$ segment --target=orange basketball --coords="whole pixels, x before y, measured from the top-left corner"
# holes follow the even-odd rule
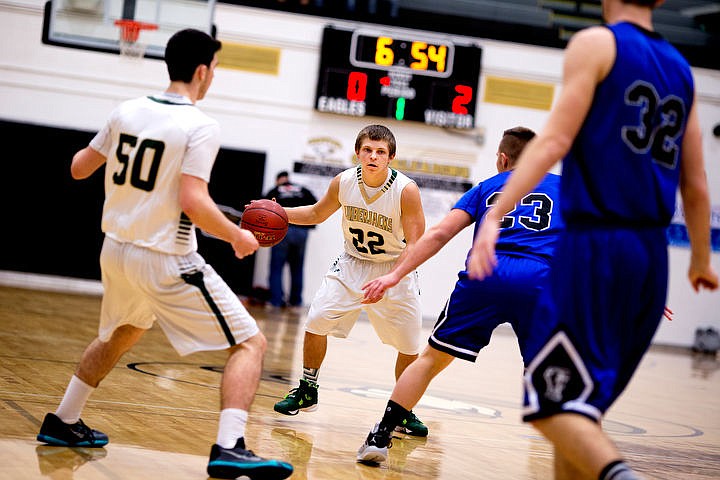
[[[271,247],[281,242],[287,233],[288,229],[288,220],[287,215],[283,207],[276,202],[268,199],[253,201],[244,211],[241,220],[241,227],[252,232],[262,247]]]

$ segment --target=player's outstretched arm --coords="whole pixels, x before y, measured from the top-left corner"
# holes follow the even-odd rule
[[[492,275],[492,273],[497,263],[495,248],[499,235],[499,226],[500,220],[494,217],[500,210],[496,208],[491,208],[483,218],[477,231],[467,261],[467,267],[468,275],[471,279],[482,280]]]
[[[209,234],[229,243],[232,247],[237,258],[243,258],[254,253],[259,247],[258,241],[250,231],[242,229],[236,224],[230,221],[217,206],[209,194],[208,185],[203,179],[191,175],[183,174],[181,178],[180,195],[181,208],[195,225]]]
[[[463,229],[472,224],[473,219],[467,212],[457,209],[453,209],[437,224],[424,233],[415,244],[413,250],[407,251],[407,255],[399,259],[389,273],[369,282],[362,287],[365,293],[362,303],[374,303],[380,300],[384,295],[386,290],[396,285],[405,276],[416,269],[423,263],[434,255]]]
[[[694,104],[690,111],[682,146],[682,154],[680,180],[680,190],[691,247],[691,256],[688,277],[694,290],[698,291],[702,288],[713,290],[718,289],[718,276],[712,267],[711,262],[710,231],[710,201],[702,149],[700,128],[695,105]]]
[[[544,176],[569,150],[591,106],[596,87],[607,75],[615,59],[615,46],[613,34],[605,27],[591,27],[575,34],[566,48],[563,71],[563,85],[557,103],[553,108],[546,124],[541,133],[528,143],[518,159],[517,164],[496,204],[489,209],[482,221],[468,259],[468,273],[470,278],[480,280],[491,275],[496,263],[495,246],[499,233],[499,224],[503,216],[512,209],[517,202],[541,181]]]
[[[288,218],[289,223],[300,225],[315,225],[323,222],[340,208],[339,195],[340,174],[338,174],[331,182],[326,192],[322,198],[314,204],[305,206],[285,208]]]

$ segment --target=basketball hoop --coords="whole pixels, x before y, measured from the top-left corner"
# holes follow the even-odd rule
[[[146,45],[138,41],[141,30],[157,30],[159,25],[137,21],[129,19],[119,19],[114,22],[115,25],[120,27],[120,34],[119,43],[121,56],[134,59],[139,59],[144,57]]]

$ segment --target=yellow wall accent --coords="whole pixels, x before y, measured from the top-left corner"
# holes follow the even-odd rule
[[[391,166],[405,173],[418,173],[434,175],[439,175],[466,178],[470,178],[470,171],[469,167],[443,164],[413,159],[413,160],[396,159],[391,162]]]
[[[484,101],[486,102],[544,110],[550,110],[554,95],[555,85],[548,83],[528,81],[488,76],[485,81]]]
[[[218,67],[274,75],[278,75],[280,59],[281,49],[270,47],[264,47],[234,43],[223,41],[221,50],[218,55],[219,60]]]

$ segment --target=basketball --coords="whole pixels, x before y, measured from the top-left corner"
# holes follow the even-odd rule
[[[261,247],[271,247],[281,242],[287,233],[288,229],[288,219],[284,208],[274,201],[266,199],[262,199],[253,202],[245,208],[241,220],[241,228],[251,231],[255,236]]]

